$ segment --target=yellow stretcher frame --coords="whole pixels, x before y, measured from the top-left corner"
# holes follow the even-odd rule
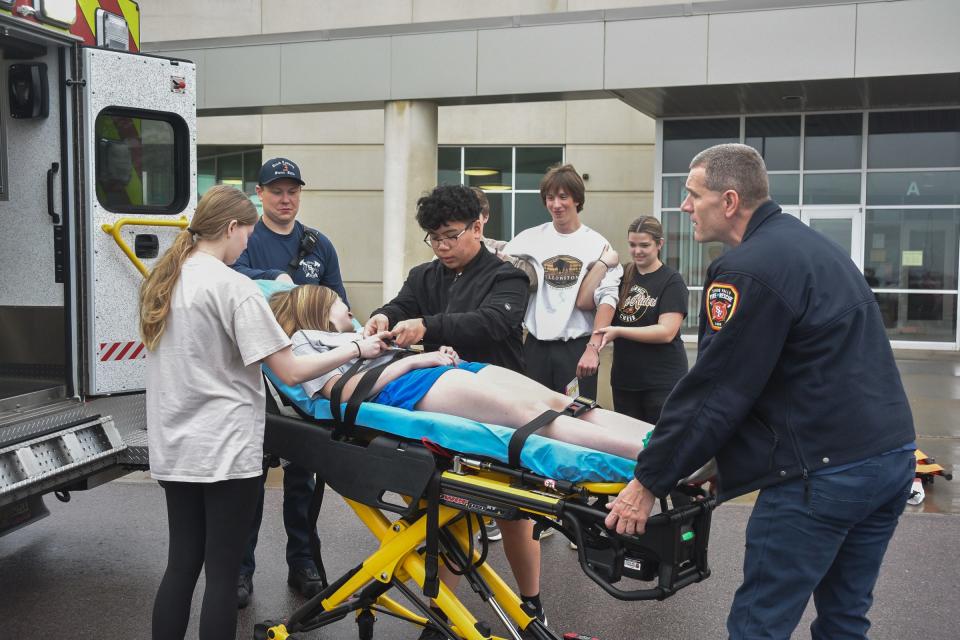
[[[182,230],[189,226],[189,220],[184,216],[176,220],[160,220],[152,218],[122,218],[113,223],[102,224],[101,229],[113,238],[115,242],[137,269],[145,278],[149,276],[149,270],[121,237],[120,232],[124,226],[178,227]]]
[[[461,566],[472,565],[467,577],[475,588],[478,581],[497,617],[511,631],[508,637],[493,635],[442,582],[433,601],[446,617],[450,633],[461,640],[517,640],[521,633],[536,640],[557,640],[561,637],[524,609],[520,598],[486,562],[481,563],[484,553],[473,541],[483,515],[510,519],[531,518],[539,524],[554,527],[577,544],[577,557],[584,572],[607,592],[621,600],[662,599],[710,575],[706,560],[711,512],[716,503],[710,498],[695,500],[675,508],[651,517],[645,536],[619,536],[603,528],[604,509],[587,504],[592,496],[615,495],[625,485],[617,483],[574,484],[552,481],[490,461],[475,460],[457,455],[451,459],[438,458],[421,445],[383,434],[367,438],[339,440],[315,422],[268,414],[265,450],[312,470],[340,495],[377,540],[379,546],[363,562],[339,578],[281,622],[267,621],[255,625],[255,640],[289,640],[355,613],[361,640],[373,638],[374,611],[381,611],[420,626],[428,623],[426,606],[407,582],[424,589],[427,573],[427,550],[430,507],[426,493],[417,497],[417,510],[382,507],[381,491],[404,494],[398,488],[368,481],[371,475],[408,480],[426,470],[438,487],[436,517],[442,549]],[[655,587],[626,592],[612,585],[624,576],[646,581],[659,580]],[[417,608],[417,612],[386,595],[391,588],[401,592]],[[644,563],[640,570],[627,570],[638,562]],[[650,575],[641,576],[644,567],[652,568]]]

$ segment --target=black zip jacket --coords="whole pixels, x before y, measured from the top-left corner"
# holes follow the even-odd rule
[[[708,268],[701,307],[698,360],[669,397],[647,448],[639,455],[635,476],[658,497],[666,494],[681,479],[715,456],[718,462],[721,500],[837,465],[859,461],[907,445],[915,439],[912,416],[874,294],[853,262],[837,245],[768,201],[753,214],[741,244],[716,259]]]
[[[498,258],[481,246],[477,256],[466,265],[459,276],[437,260],[414,267],[410,272],[400,292],[391,302],[373,312],[371,316],[381,313],[387,316],[391,328],[399,321],[422,317],[426,327],[423,343],[426,350],[434,350],[445,345],[453,347],[463,360],[495,364],[522,373],[524,369],[522,353],[522,323],[528,298],[528,278],[522,271]]]

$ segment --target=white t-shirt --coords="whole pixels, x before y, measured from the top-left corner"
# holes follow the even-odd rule
[[[262,473],[265,397],[259,361],[291,343],[276,321],[257,285],[213,256],[196,251],[185,262],[173,292],[167,323],[155,351],[148,352],[146,366],[146,403],[151,477],[161,480],[191,482],[209,482],[254,477]]]
[[[539,340],[567,340],[592,334],[595,312],[576,309],[576,300],[580,285],[590,265],[598,259],[608,243],[604,237],[584,224],[574,233],[564,234],[557,231],[551,221],[521,232],[503,248],[504,253],[529,260],[536,270],[540,285],[531,295],[526,312],[524,323],[529,333]],[[618,288],[623,269],[618,265],[613,269],[609,269],[594,293],[594,300],[597,306],[602,303],[616,307],[618,300]]]

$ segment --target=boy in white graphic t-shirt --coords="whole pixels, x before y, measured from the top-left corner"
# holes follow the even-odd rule
[[[540,196],[552,218],[551,222],[523,231],[503,248],[505,253],[528,260],[536,269],[540,286],[531,295],[524,321],[528,334],[524,346],[524,357],[528,376],[556,391],[567,392],[568,384],[576,377],[580,395],[596,399],[600,336],[590,339],[595,329],[610,325],[618,300],[618,289],[622,271],[617,256],[606,239],[579,220],[585,199],[585,188],[582,178],[570,164],[552,166],[540,182]],[[590,272],[594,275],[589,281],[600,283],[591,291],[591,285],[581,290],[581,285]]]

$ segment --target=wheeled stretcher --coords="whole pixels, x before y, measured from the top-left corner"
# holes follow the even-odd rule
[[[559,636],[540,622],[485,560],[487,552],[483,523],[485,517],[535,520],[535,534],[552,526],[577,545],[577,559],[584,573],[608,593],[619,600],[662,599],[710,576],[707,553],[713,499],[690,486],[670,504],[661,500],[661,512],[651,517],[643,536],[620,536],[604,528],[605,502],[623,487],[623,459],[565,444],[531,435],[517,465],[506,463],[506,444],[494,445],[499,428],[449,416],[408,411],[367,403],[340,412],[326,400],[307,399],[300,388],[285,387],[273,379],[284,405],[292,399],[297,416],[268,413],[264,451],[316,471],[318,480],[338,492],[379,542],[379,548],[361,563],[340,576],[283,621],[266,621],[256,626],[255,637],[283,640],[355,615],[360,640],[371,639],[377,613],[394,616],[418,625],[433,624],[453,640],[501,639],[436,578],[439,561],[466,578],[475,592],[490,606],[511,639],[559,640]],[[632,590],[618,585],[624,577],[647,583]],[[436,615],[422,596],[432,597],[447,620]],[[544,456],[541,447],[556,450],[556,456]],[[320,568],[319,541],[312,545]],[[465,430],[457,443],[447,436]],[[612,474],[612,482],[599,481],[604,473]],[[585,464],[580,472],[571,465]],[[398,592],[406,602],[393,598]]]

